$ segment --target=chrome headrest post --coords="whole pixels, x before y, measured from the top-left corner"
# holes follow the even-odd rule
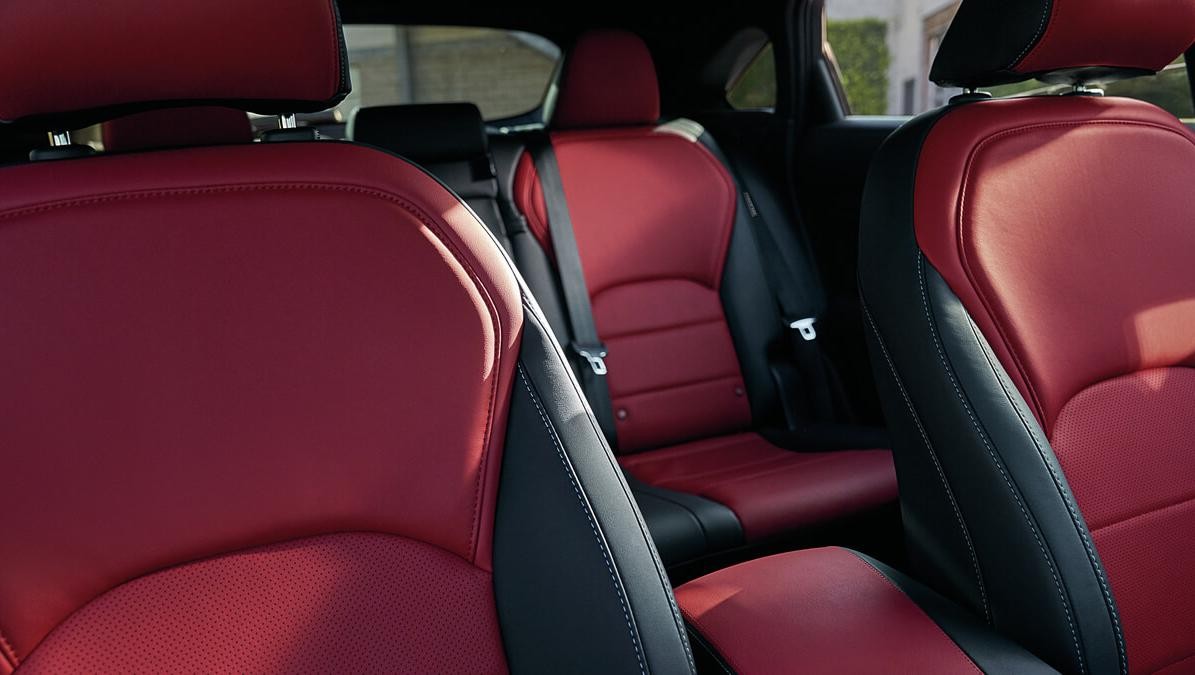
[[[288,114],[279,115],[279,129],[293,129],[297,128],[297,122],[296,115],[292,113]]]
[[[51,146],[56,147],[68,146],[72,145],[72,140],[70,131],[53,131],[48,133],[48,135]]]

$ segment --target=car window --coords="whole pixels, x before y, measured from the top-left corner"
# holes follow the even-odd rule
[[[771,109],[775,107],[777,96],[777,85],[774,53],[772,45],[768,43],[727,89],[727,101],[733,108],[741,110],[756,109]]]
[[[960,4],[957,0],[825,0],[826,22],[826,53],[836,65],[840,82],[853,115],[913,115],[941,106],[962,90],[940,87],[928,81],[928,73],[941,41]],[[1183,60],[1179,59],[1156,76],[1101,84],[1107,95],[1125,96],[1149,101],[1184,119],[1195,118],[1190,87]],[[1034,81],[983,89],[997,96],[1027,95],[1067,90],[1066,85],[1047,85]]]
[[[357,107],[412,103],[471,102],[477,105],[487,120],[513,117],[540,108],[561,56],[561,50],[546,38],[523,32],[498,29],[429,26],[347,25],[345,31],[354,92],[333,112],[339,121],[345,121]]]

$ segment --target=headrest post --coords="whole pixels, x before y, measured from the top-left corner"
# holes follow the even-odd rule
[[[70,131],[50,131],[48,135],[51,146],[56,147],[68,146],[72,145],[72,139]]]
[[[1103,96],[1105,92],[1102,88],[1095,87],[1085,83],[1074,83],[1072,87],[1071,93],[1075,95],[1100,96]]]
[[[293,129],[297,128],[297,121],[295,113],[289,113],[287,114],[283,114],[279,116],[279,129]]]

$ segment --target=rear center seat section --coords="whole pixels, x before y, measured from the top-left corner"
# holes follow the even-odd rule
[[[880,449],[797,451],[774,444],[755,431],[779,404],[767,361],[770,347],[785,340],[738,187],[724,164],[696,138],[704,132],[692,124],[659,126],[659,93],[651,57],[644,43],[627,32],[605,31],[582,36],[569,58],[550,135],[599,336],[607,348],[608,386],[620,461],[631,476],[649,485],[698,496],[730,508],[739,522],[748,545],[874,510],[896,501],[896,479],[889,451]],[[544,252],[552,251],[548,204],[532,153],[524,153],[517,163],[513,198]]]

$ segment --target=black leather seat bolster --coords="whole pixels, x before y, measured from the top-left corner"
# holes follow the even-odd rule
[[[557,344],[549,337],[538,311],[527,302],[518,372],[513,387],[499,488],[494,545],[494,587],[508,663],[512,672],[610,673],[615,672],[688,673],[694,669],[682,619],[670,592],[669,581],[622,473],[592,417],[582,405],[582,395]]]
[[[916,574],[1061,670],[1114,673],[1121,671],[1116,611],[1108,599],[1101,565],[1043,433],[958,298],[924,257],[915,238],[913,208],[914,182],[923,139],[950,107],[915,119],[889,138],[873,166],[863,206],[860,280],[878,386],[892,433],[910,556]]]
[[[648,485],[626,473],[625,477],[647,524],[661,558],[668,567],[691,561],[706,555],[732,549],[744,544],[743,530],[735,514],[726,506],[698,496]]]

